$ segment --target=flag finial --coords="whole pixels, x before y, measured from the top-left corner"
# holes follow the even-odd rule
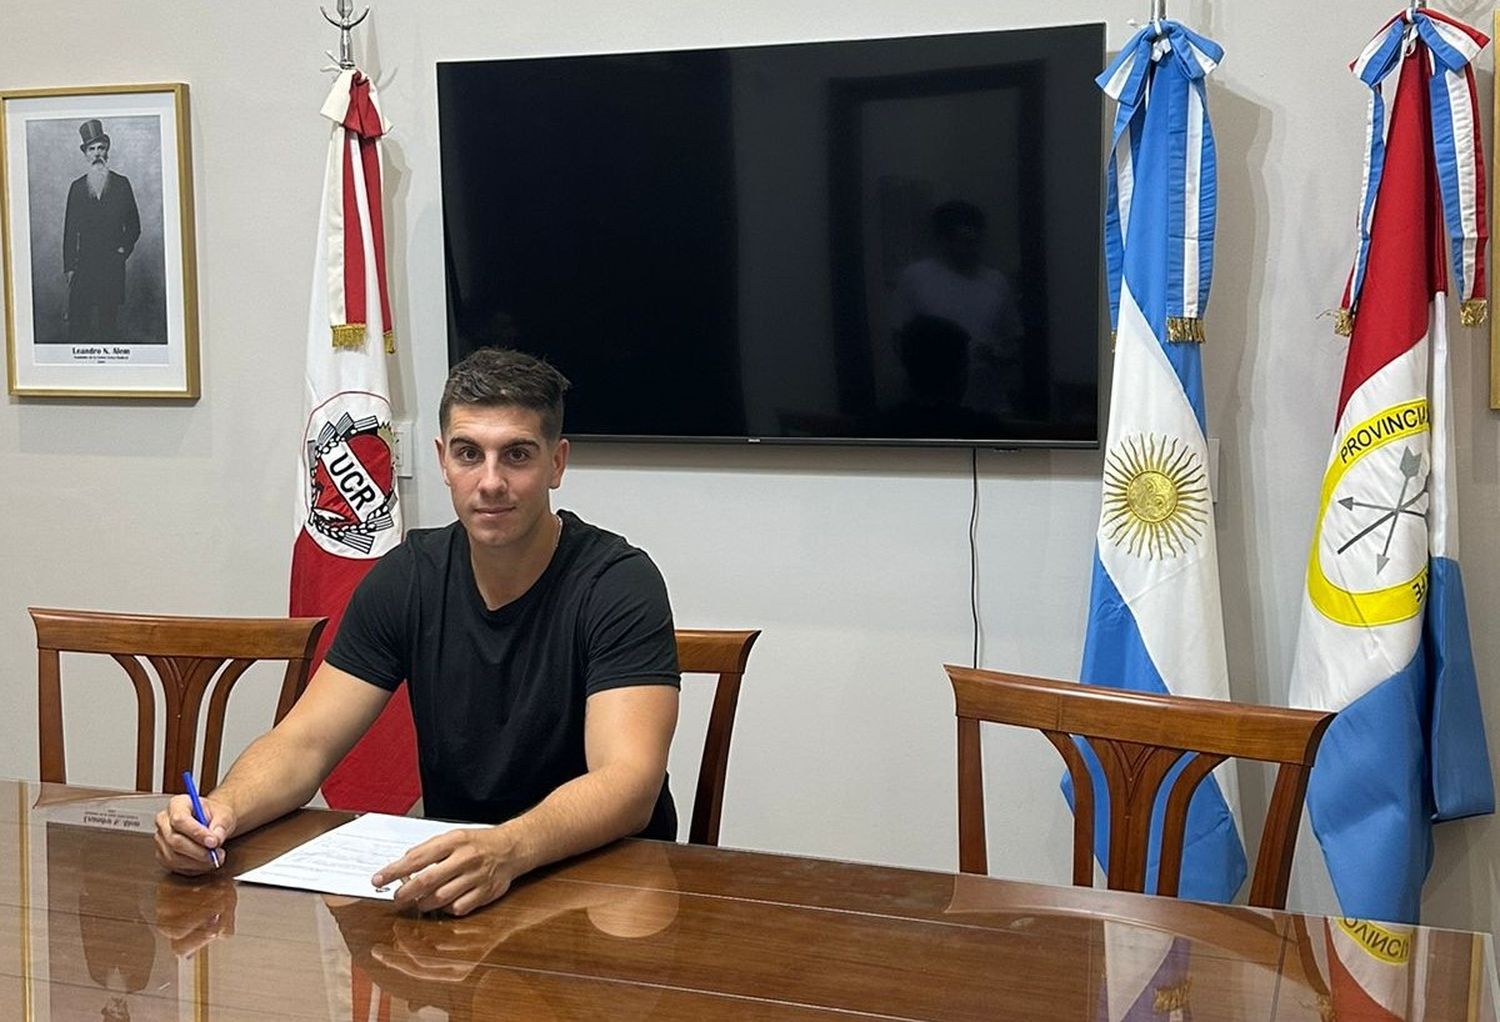
[[[347,70],[356,66],[352,53],[351,30],[362,22],[369,14],[368,7],[356,17],[353,13],[353,0],[338,0],[337,9],[339,17],[336,19],[320,6],[320,12],[328,22],[341,30],[338,58],[339,68]]]

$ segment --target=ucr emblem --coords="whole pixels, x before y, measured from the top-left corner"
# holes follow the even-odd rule
[[[304,504],[307,510],[305,529],[321,548],[340,556],[377,558],[396,545],[400,538],[397,522],[397,497],[393,467],[389,404],[377,395],[361,392],[339,393],[319,407],[310,418],[304,440]]]

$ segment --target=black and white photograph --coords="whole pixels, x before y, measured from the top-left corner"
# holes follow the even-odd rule
[[[26,124],[35,341],[36,345],[121,344],[166,345],[162,233],[160,121],[153,117],[106,118],[32,120]]]
[[[192,226],[185,84],[25,91],[0,93],[3,155],[8,378],[11,393],[24,396],[197,397],[197,365]]]

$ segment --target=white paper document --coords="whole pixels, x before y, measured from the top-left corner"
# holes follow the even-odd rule
[[[308,841],[261,866],[239,875],[236,881],[292,888],[321,893],[392,901],[397,886],[394,882],[378,889],[371,884],[371,877],[376,871],[400,858],[410,848],[440,834],[453,830],[484,828],[484,824],[464,824],[374,813],[369,813]]]

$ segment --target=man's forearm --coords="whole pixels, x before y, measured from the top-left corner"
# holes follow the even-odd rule
[[[251,744],[235,763],[224,781],[209,796],[233,811],[237,830],[251,830],[307,803],[327,775],[368,728],[389,699],[389,691],[363,681],[325,662],[321,665],[287,716],[268,733]]]
[[[664,776],[650,784],[624,765],[591,771],[559,787],[535,808],[497,827],[513,841],[514,857],[520,874],[639,832],[648,824]]]
[[[234,814],[238,831],[243,832],[262,825],[304,805],[312,798],[327,771],[319,759],[296,747],[293,738],[274,730],[253,742],[236,761],[224,781],[209,794],[211,798],[226,803]]]

